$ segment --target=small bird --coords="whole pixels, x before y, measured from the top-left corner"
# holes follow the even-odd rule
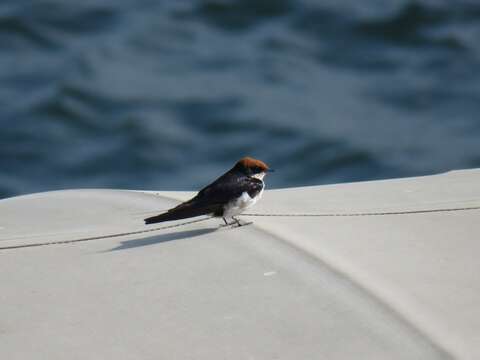
[[[182,219],[204,215],[211,215],[215,217],[222,217],[226,225],[236,224],[241,227],[240,221],[235,216],[239,214],[256,203],[261,198],[265,185],[263,179],[267,172],[274,172],[264,162],[250,157],[244,157],[237,162],[233,168],[228,171],[212,183],[199,191],[195,197],[161,214],[145,219],[145,224],[149,224]],[[234,221],[228,223],[226,218],[230,218]]]

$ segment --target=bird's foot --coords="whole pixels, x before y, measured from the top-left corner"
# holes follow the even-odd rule
[[[234,217],[232,217],[233,222],[227,222],[227,221],[224,217],[223,219],[225,223],[225,225],[221,225],[221,227],[233,226],[238,227],[239,227],[252,224],[252,222],[245,222],[241,221],[238,219]]]

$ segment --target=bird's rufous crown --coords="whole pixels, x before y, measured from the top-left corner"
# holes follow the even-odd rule
[[[269,166],[262,161],[249,157],[244,157],[237,162],[237,165],[239,165],[245,168],[251,168],[249,169],[257,168],[265,172],[269,170]]]

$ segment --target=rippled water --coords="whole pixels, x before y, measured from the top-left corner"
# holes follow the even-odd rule
[[[480,132],[480,1],[328,0],[239,0],[193,1],[85,0],[78,2],[59,0],[2,0],[0,10],[0,197],[59,188],[98,187],[149,189],[198,189],[246,154],[259,157],[279,170],[268,181],[270,187],[291,186],[428,174],[454,169],[480,166],[479,136]]]

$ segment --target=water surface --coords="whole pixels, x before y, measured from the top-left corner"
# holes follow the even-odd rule
[[[241,155],[257,156],[279,170],[267,180],[270,187],[296,186],[430,174],[454,169],[480,166],[479,136],[480,132],[480,3],[472,1],[345,0],[341,1],[276,0],[156,1],[123,0],[74,2],[61,0],[2,0],[0,10],[0,197],[61,188],[98,187],[146,189],[198,189],[230,167]]]

